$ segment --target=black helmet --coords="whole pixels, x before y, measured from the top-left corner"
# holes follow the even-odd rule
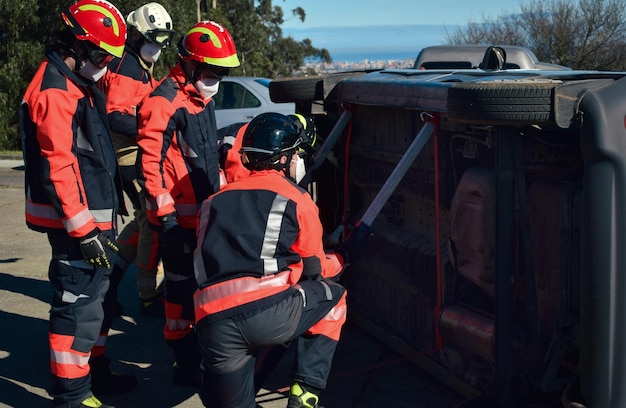
[[[312,117],[295,113],[287,116],[294,121],[300,133],[300,137],[302,141],[301,148],[305,150],[308,153],[312,153],[316,150],[318,146],[316,145],[317,139],[315,124]]]
[[[248,162],[243,164],[248,168],[258,170],[272,168],[282,168],[285,166],[277,166],[279,160],[281,156],[299,147],[303,143],[302,132],[303,127],[300,122],[296,117],[291,117],[276,113],[262,113],[254,118],[249,124],[243,136],[241,152],[245,152]]]

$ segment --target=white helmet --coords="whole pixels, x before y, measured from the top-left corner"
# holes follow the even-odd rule
[[[152,2],[146,4],[131,12],[127,18],[127,24],[134,27],[149,41],[162,47],[170,46],[175,33],[173,30],[172,19],[164,7],[160,3]]]

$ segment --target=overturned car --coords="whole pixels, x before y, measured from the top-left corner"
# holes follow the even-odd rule
[[[297,112],[313,115],[324,142],[313,161],[311,179],[305,180],[317,201],[329,241],[344,238],[354,226],[365,221],[371,229],[360,259],[354,261],[343,281],[349,291],[350,318],[463,395],[476,400],[476,406],[519,407],[626,407],[626,223],[626,72],[505,69],[505,56],[495,48],[488,49],[482,69],[383,70],[276,79],[270,84],[270,95],[275,102],[295,102]]]

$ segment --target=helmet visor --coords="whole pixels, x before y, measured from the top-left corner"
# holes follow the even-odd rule
[[[206,64],[201,64],[199,68],[199,78],[213,78],[219,80],[229,75],[230,71],[230,68],[222,67]]]
[[[114,56],[100,48],[95,48],[88,52],[88,58],[93,64],[99,68],[103,68],[109,64],[113,60]]]
[[[154,29],[156,30],[149,30],[144,33],[143,34],[147,40],[153,43],[162,47],[168,47],[172,42],[175,32],[170,30]]]

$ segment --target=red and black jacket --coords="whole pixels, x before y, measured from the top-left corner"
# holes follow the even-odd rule
[[[43,232],[65,229],[70,236],[78,238],[87,234],[97,227],[103,230],[115,229],[120,187],[116,180],[117,163],[111,142],[106,116],[104,96],[93,83],[78,76],[71,71],[56,52],[47,51],[46,58],[39,67],[26,91],[20,109],[20,133],[25,166],[26,210],[26,222],[30,229]]]
[[[185,228],[195,228],[197,212],[203,200],[219,190],[222,176],[219,166],[219,143],[212,100],[207,104],[198,94],[193,84],[187,83],[181,65],[177,64],[148,97],[143,100],[138,111],[138,135],[137,142],[140,148],[138,161],[141,167],[138,171],[140,181],[147,195],[147,213],[149,222],[155,225],[160,225],[159,217],[172,213],[176,210],[179,224]]]
[[[107,94],[106,105],[111,131],[129,138],[134,142],[137,136],[137,107],[143,98],[153,90],[157,83],[152,76],[151,69],[142,62],[139,56],[127,48],[121,58],[115,58],[108,66],[107,72],[100,82],[99,87]]]
[[[199,289],[194,296],[196,320],[199,325],[232,316],[263,305],[277,302],[294,293],[294,286],[302,279],[318,279],[336,276],[341,271],[343,261],[334,254],[326,254],[323,249],[322,236],[323,231],[317,207],[308,193],[276,170],[252,171],[248,176],[227,185],[203,203],[199,214],[198,237],[198,248],[194,255],[195,274]]]

